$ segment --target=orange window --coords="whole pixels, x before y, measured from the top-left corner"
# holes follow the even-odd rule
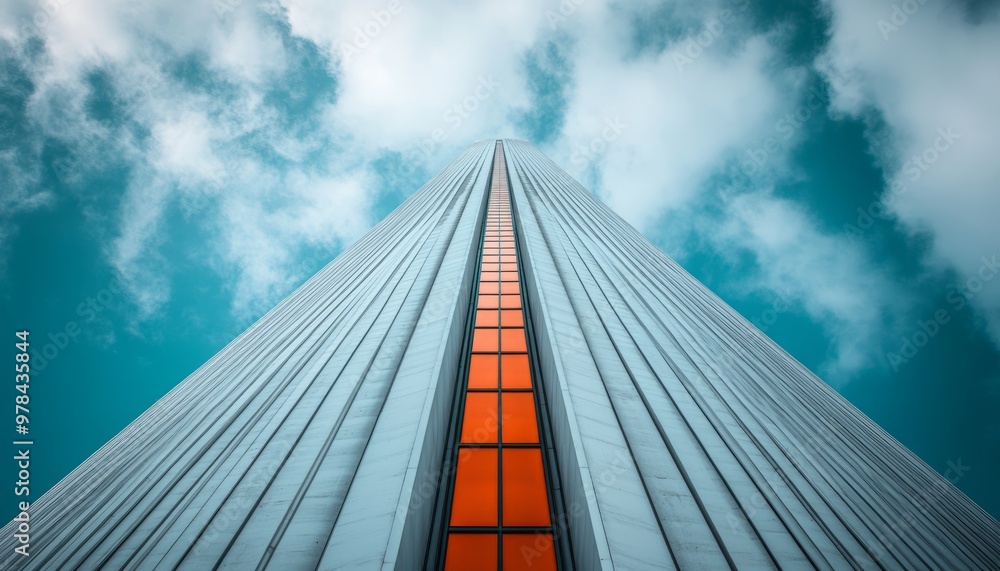
[[[495,295],[479,295],[478,300],[478,309],[495,309],[499,308],[499,296]]]
[[[479,353],[484,352],[488,353],[492,352],[494,353],[498,351],[498,338],[496,329],[476,328],[474,331],[472,351]]]
[[[556,571],[555,548],[552,535],[547,533],[513,533],[505,532],[503,538],[503,551],[504,571]],[[485,569],[486,565],[479,567]]]
[[[479,292],[480,295],[494,295],[500,293],[500,282],[493,281],[495,282],[484,282],[480,283]]]
[[[497,535],[482,533],[451,533],[448,538],[445,567],[445,571],[497,570],[497,562],[496,557],[489,558],[483,555],[497,552]],[[505,540],[504,544],[506,549],[507,544]]]
[[[523,327],[524,323],[522,313],[520,309],[514,310],[500,310],[500,325],[504,327]]]
[[[504,392],[501,397],[503,414],[502,439],[503,443],[539,443],[536,417],[535,412],[534,395],[530,392]]]
[[[547,493],[542,464],[541,450],[537,448],[503,448],[503,455],[503,525],[520,526],[549,526],[550,522]]]
[[[497,388],[498,372],[498,356],[495,354],[473,354],[471,357],[468,384],[469,388]]]
[[[499,312],[495,310],[477,310],[476,312],[475,327],[497,327],[499,320]]]
[[[483,282],[490,282],[497,281],[501,278],[499,272],[493,271],[494,272],[484,271],[480,275],[480,280]]]
[[[451,526],[497,526],[497,486],[498,456],[496,448],[464,448],[459,451],[451,518]]]
[[[524,329],[520,328],[505,328],[501,330],[500,343],[500,347],[503,352],[523,352],[527,351]]]
[[[502,281],[510,281],[517,282],[519,278],[517,271],[504,271],[499,273],[500,279]]]
[[[520,293],[519,286],[518,282],[498,282],[499,293],[508,294],[519,295]]]
[[[467,392],[461,438],[462,443],[484,444],[497,442],[497,432],[499,425],[499,417],[497,397],[497,392]]]
[[[504,389],[532,388],[528,356],[524,354],[503,354],[501,357],[501,384]]]
[[[521,309],[521,301],[519,295],[500,295],[500,308],[505,309]]]

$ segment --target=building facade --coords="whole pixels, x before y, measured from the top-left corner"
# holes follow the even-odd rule
[[[14,555],[14,521],[4,527],[2,569],[724,569],[728,568],[995,569],[1000,561],[1000,524],[699,283],[524,140],[476,142],[371,231],[260,319],[33,504],[31,556]]]

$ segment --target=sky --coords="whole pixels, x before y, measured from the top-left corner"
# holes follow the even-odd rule
[[[0,306],[14,356],[14,331],[31,331],[32,499],[39,496],[259,317],[396,207],[475,139],[515,136],[532,142],[685,268],[995,517],[1000,517],[1000,284],[1000,105],[1000,9],[997,2],[964,0],[692,1],[513,0],[504,2],[262,0],[47,0],[0,2]],[[14,517],[15,496],[1,508]]]

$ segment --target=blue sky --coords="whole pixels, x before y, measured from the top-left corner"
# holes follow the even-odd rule
[[[0,5],[0,291],[8,330],[29,328],[36,353],[31,418],[36,498],[289,292],[370,228],[473,140],[501,135],[528,138],[755,324],[991,513],[1000,516],[1000,317],[1000,224],[1000,107],[1000,24],[996,2],[830,0],[825,2],[605,2],[594,0],[487,2],[153,1],[60,0],[44,3],[14,0]]]

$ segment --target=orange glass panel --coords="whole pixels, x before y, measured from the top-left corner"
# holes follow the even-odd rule
[[[505,272],[517,272],[517,263],[500,263],[500,271]]]
[[[502,261],[506,262],[509,260],[501,260],[500,256],[488,255],[483,254],[482,259],[483,264],[493,263],[498,263]]]
[[[520,295],[519,282],[498,282],[503,285],[498,286],[500,293],[507,294],[511,294]]]
[[[498,327],[499,312],[495,310],[479,310],[476,312],[475,327]]]
[[[503,271],[505,272],[500,272],[499,276],[501,281],[514,281],[514,282],[518,281],[518,273],[515,271]]]
[[[550,522],[547,493],[542,464],[541,452],[539,448],[504,448],[503,453],[503,473],[502,477],[503,493],[503,524],[515,526],[549,526]]]
[[[451,533],[448,537],[445,565],[445,571],[462,571],[497,570],[497,534],[471,533]]]
[[[485,272],[481,272],[480,277],[481,281],[484,282],[498,281],[500,278],[500,274],[497,272],[483,271]]]
[[[459,451],[451,517],[451,526],[497,526],[497,448],[464,448]]]
[[[500,311],[500,324],[504,327],[523,327],[524,324],[523,319],[523,315],[520,309],[513,310],[504,310]]]
[[[534,395],[530,392],[506,392],[501,395],[503,413],[502,440],[506,443],[539,443],[535,412]]]
[[[477,309],[497,309],[499,306],[499,297],[496,295],[479,295],[478,300]]]
[[[521,308],[521,304],[520,295],[500,295],[500,307],[503,309],[517,309]]]
[[[506,389],[513,388],[532,388],[528,356],[523,354],[503,354],[501,357],[501,386]]]
[[[545,533],[505,533],[503,537],[503,571],[556,571],[555,548],[552,535]]]
[[[526,343],[524,329],[520,328],[503,328],[500,333],[500,347],[502,352],[526,352]]]
[[[468,384],[469,388],[496,388],[498,377],[498,356],[494,354],[473,354],[471,358]]]
[[[497,442],[497,433],[499,422],[497,392],[467,392],[461,436],[461,443],[485,444]]]
[[[496,329],[478,328],[474,330],[472,352],[497,352],[498,348],[498,333]]]
[[[499,258],[495,261],[506,263],[516,263],[516,256],[514,255],[503,255],[497,257]]]
[[[481,295],[494,295],[500,293],[500,282],[494,282],[480,282],[479,293]]]

